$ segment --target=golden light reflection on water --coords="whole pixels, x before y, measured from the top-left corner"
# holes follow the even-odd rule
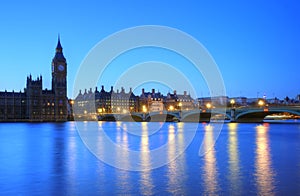
[[[117,122],[117,127],[116,134],[117,141],[116,143],[121,145],[123,149],[127,149],[129,148],[128,139],[128,135],[127,131],[122,130],[122,126],[123,127],[121,122]],[[130,181],[129,177],[130,177],[128,172],[124,170],[119,170],[117,177],[118,179],[118,184],[115,185],[126,192],[129,192],[130,185]],[[123,165],[126,167],[129,167],[129,154],[128,150],[116,150],[115,156],[115,160],[118,160]]]
[[[179,159],[172,160],[178,153],[179,152],[184,150],[185,144],[185,139],[184,134],[188,134],[183,131],[184,127],[183,123],[177,123],[175,128],[175,124],[169,124],[168,129],[168,160],[171,161],[167,166],[168,168],[168,174],[167,172],[168,181],[167,186],[168,184],[168,191],[172,194],[176,193],[178,195],[184,195],[184,189],[183,185],[185,184],[186,178],[186,162],[185,153],[181,154],[178,158]],[[177,137],[175,137],[176,135],[177,133]]]
[[[143,196],[144,195],[152,195],[153,193],[153,188],[154,188],[151,176],[151,170],[147,170],[148,167],[149,169],[151,165],[150,154],[149,137],[148,128],[148,124],[146,123],[142,123],[142,128],[140,148],[141,149],[140,154],[140,158],[142,167],[145,169],[147,169],[140,173],[140,190]]]
[[[114,125],[114,123],[108,122],[100,122],[100,120],[97,124],[97,130],[93,130],[93,126],[90,125],[89,132],[93,133],[91,134],[89,139],[90,145],[93,149],[93,145],[96,145],[96,155],[104,159],[109,159],[113,164],[118,165],[124,165],[126,168],[129,164],[129,154],[128,150],[123,150],[129,148],[128,135],[127,131],[124,131],[124,125],[120,122],[116,123],[113,132],[111,132],[113,137],[111,138],[105,133],[111,130],[106,128]],[[120,169],[116,174],[115,179],[116,177],[117,181],[116,187],[121,191],[130,192],[131,187],[130,184],[130,176],[128,172]],[[120,147],[124,149],[122,150],[111,149],[109,141]],[[106,166],[104,164],[103,167],[100,167],[99,170],[103,170]],[[100,173],[100,177],[105,178],[101,171]],[[115,138],[115,142],[112,140]]]
[[[168,152],[168,157],[169,161],[174,156],[176,152],[175,147],[176,149],[174,138],[175,138],[174,134],[175,130],[174,130],[175,128],[173,124],[170,124],[168,128],[168,141],[169,145]],[[176,173],[176,165],[175,161],[173,161],[168,164],[168,187],[170,192],[172,192],[172,187],[175,188],[175,185],[178,179]]]
[[[99,127],[101,127],[103,123],[103,121],[97,121]]]
[[[257,126],[256,129],[256,157],[255,166],[256,170],[255,174],[257,187],[259,195],[274,195],[274,181],[275,175],[271,165],[272,165],[270,153],[269,138],[268,132],[269,128],[268,124],[265,123],[265,124]]]
[[[142,154],[146,156],[142,156],[143,160],[147,161],[148,163],[149,159],[148,161],[149,155],[148,157],[149,153],[149,143],[148,128],[147,124],[143,123],[142,126],[141,142],[141,151],[146,152]],[[143,158],[148,158],[146,159]]]
[[[204,164],[203,171],[204,169],[203,177],[205,185],[205,189],[204,194],[207,195],[216,195],[218,190],[217,173],[216,160],[215,153],[216,153],[213,145],[212,144],[214,143],[214,139],[213,126],[209,125],[205,125],[204,127],[205,131],[204,140],[204,148],[206,152],[204,156]]]
[[[228,176],[230,183],[230,189],[232,192],[230,193],[239,195],[242,193],[241,186],[241,182],[240,165],[238,145],[238,133],[237,135],[238,124],[236,123],[229,123],[228,126],[229,133],[228,136],[228,146],[227,146],[229,158],[228,160],[229,170],[229,176]]]
[[[96,149],[97,147],[97,151],[99,154],[103,154],[105,153],[105,149],[103,145],[103,137],[100,137],[98,134],[97,140],[97,144]],[[105,166],[104,164],[98,164],[98,169],[97,169],[99,174],[99,178],[102,179],[106,178],[105,177],[104,172],[103,173]],[[97,133],[104,131],[102,129],[102,127],[105,122],[100,121],[96,122],[98,123],[98,126]]]
[[[116,121],[117,127],[121,127],[122,123],[121,121]]]
[[[96,141],[97,145],[97,152],[100,154],[104,154],[103,137],[98,136],[97,139],[97,143]],[[98,127],[97,131],[99,132],[103,132],[102,127],[103,123],[102,121],[98,121]]]

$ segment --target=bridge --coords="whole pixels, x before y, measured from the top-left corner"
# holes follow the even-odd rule
[[[267,116],[272,114],[287,113],[297,116],[300,116],[300,106],[275,106],[271,107],[264,107],[248,108],[244,108],[236,109],[235,112],[233,108],[233,114],[231,117],[231,121],[244,122],[261,122]]]
[[[106,114],[98,115],[96,119],[102,121],[115,121],[113,120],[122,121],[129,121],[144,122],[142,121],[150,122],[148,121],[157,122],[162,122],[166,121],[173,122],[208,122],[212,120],[227,120],[231,122],[262,122],[265,117],[272,114],[281,113],[288,113],[296,116],[300,116],[300,106],[271,106],[267,107],[250,107],[228,108],[216,108],[208,110],[198,110],[166,111],[153,112],[147,113],[137,112],[124,114],[122,113],[110,114]]]

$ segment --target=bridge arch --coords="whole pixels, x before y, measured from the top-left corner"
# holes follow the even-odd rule
[[[296,111],[287,109],[270,109],[266,110],[260,109],[256,109],[258,110],[250,110],[237,114],[235,120],[238,122],[244,122],[242,121],[252,122],[250,121],[256,122],[263,121],[264,118],[269,115],[279,113],[288,113],[300,116],[300,111]]]
[[[139,115],[136,115],[132,114],[130,115],[124,115],[117,120],[123,121],[134,122],[141,122],[143,121],[143,117]]]
[[[161,122],[170,122],[179,121],[180,119],[179,115],[174,114],[176,113],[170,113],[165,112],[161,113],[151,113],[146,116],[146,121]]]
[[[111,114],[107,114],[109,115],[98,116],[98,120],[101,121],[116,121],[117,120],[115,116],[116,115]]]
[[[231,116],[227,113],[220,112],[214,111],[212,114],[211,111],[203,112],[202,112],[199,110],[195,110],[191,111],[182,113],[182,116],[181,121],[193,122],[197,122],[210,121],[211,119],[212,118],[217,115],[224,115],[227,119],[231,119]]]

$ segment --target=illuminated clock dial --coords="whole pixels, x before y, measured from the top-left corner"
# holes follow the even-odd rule
[[[58,70],[60,71],[64,71],[64,66],[62,65],[58,65]]]

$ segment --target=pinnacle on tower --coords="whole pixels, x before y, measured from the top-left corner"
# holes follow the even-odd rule
[[[62,52],[62,48],[63,49],[60,42],[60,35],[58,35],[58,41],[56,49],[56,52]]]
[[[63,49],[61,45],[60,39],[60,35],[58,35],[58,40],[56,48],[56,53],[54,59],[54,60],[59,61],[65,61],[65,58],[62,51],[63,51]]]

